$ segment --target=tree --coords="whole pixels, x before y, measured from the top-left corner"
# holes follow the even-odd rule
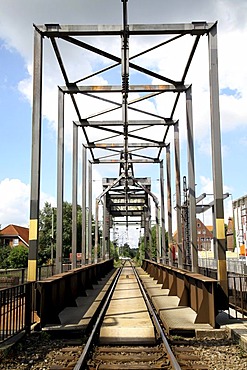
[[[11,247],[9,246],[1,246],[0,261],[0,268],[5,269],[6,269],[10,266],[9,265],[8,257],[11,251]]]
[[[145,245],[144,240],[145,240],[144,236],[141,237],[139,241],[139,246],[140,254],[142,257],[152,259],[152,258],[156,259],[157,257],[156,238],[156,225],[153,225],[151,229],[151,247],[150,249],[149,242],[148,240],[147,244],[147,248],[145,252]],[[168,234],[169,233],[165,232],[165,246],[162,247],[165,248],[166,253],[168,250]]]
[[[8,259],[9,267],[12,268],[23,268],[27,267],[28,263],[28,248],[22,245],[18,245],[18,246],[12,248],[9,254]]]
[[[39,244],[38,257],[39,259],[38,264],[41,265],[47,262],[48,258],[49,260],[51,256],[52,230],[52,213],[53,211],[50,203],[46,202],[43,209],[40,211],[39,228]]]
[[[111,242],[110,240],[110,258],[113,258],[116,262],[120,259],[119,258],[117,247],[117,242],[115,241]]]
[[[63,206],[63,257],[68,258],[72,250],[72,204],[64,201]],[[82,227],[82,209],[80,205],[77,205],[77,252],[80,252],[81,250]]]
[[[40,212],[40,219],[39,242],[39,264],[43,264],[47,262],[51,257],[52,231],[52,213],[54,212],[53,224],[54,228],[54,238],[53,243],[56,239],[56,209],[52,209],[51,204],[46,201],[44,208]],[[68,258],[71,252],[72,248],[72,204],[68,202],[64,202],[63,205],[63,257]],[[82,226],[82,209],[80,205],[77,205],[77,252],[81,252]],[[93,238],[94,240],[94,226],[92,226],[92,230]]]

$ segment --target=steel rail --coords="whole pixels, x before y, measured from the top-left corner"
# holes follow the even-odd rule
[[[118,280],[123,268],[123,265],[119,270],[117,274],[112,283],[111,289],[110,290],[107,296],[104,304],[99,314],[95,324],[90,335],[88,339],[81,355],[78,361],[73,370],[82,370],[86,368],[84,366],[87,360],[87,357],[93,343],[94,337],[95,337],[100,326],[102,320],[110,301]]]
[[[178,362],[171,349],[164,332],[161,326],[157,316],[153,308],[145,291],[140,280],[139,276],[136,271],[135,267],[134,267],[131,262],[131,266],[133,270],[134,274],[136,278],[141,291],[151,316],[155,322],[155,326],[159,334],[166,349],[168,357],[174,370],[181,370],[181,368]]]

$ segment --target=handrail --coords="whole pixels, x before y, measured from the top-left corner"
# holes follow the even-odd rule
[[[31,325],[33,324],[34,304],[33,298],[34,288],[34,283],[31,282],[19,285],[9,288],[1,289],[0,292],[0,342],[4,341],[23,331],[29,333],[31,329]]]

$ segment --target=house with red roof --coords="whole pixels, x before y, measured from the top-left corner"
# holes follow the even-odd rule
[[[199,251],[202,250],[211,250],[211,241],[213,238],[213,226],[206,226],[198,217],[196,220],[197,241],[197,247]],[[177,244],[177,231],[175,231],[173,237],[174,240]]]
[[[7,245],[13,247],[19,245],[23,245],[27,247],[29,247],[29,228],[24,227],[16,225],[11,224],[0,230],[0,245]]]

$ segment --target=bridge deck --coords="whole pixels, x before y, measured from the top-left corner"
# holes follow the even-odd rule
[[[86,289],[86,296],[78,296],[76,300],[76,306],[71,307],[67,307],[60,312],[59,316],[60,324],[47,324],[42,330],[54,332],[59,331],[75,331],[86,330],[92,319],[98,309],[105,294],[110,284],[116,273],[116,269],[111,271],[105,277],[98,281],[98,283],[93,285],[91,289]]]
[[[185,306],[179,305],[179,299],[177,296],[173,296],[169,295],[169,289],[163,289],[162,284],[158,284],[157,280],[155,280],[146,272],[141,268],[137,268],[137,271],[151,300],[163,323],[163,324],[168,332],[191,332],[193,333],[197,330],[213,330],[213,327],[211,325],[202,323],[195,323],[196,317],[196,312],[192,308]]]
[[[100,333],[100,340],[101,344],[126,344],[124,345],[133,344],[155,344],[155,335],[154,328],[135,276],[131,267],[123,267],[122,273],[119,279],[101,328]]]
[[[154,329],[136,280],[133,274],[131,267],[124,267],[122,276],[120,277],[114,294],[105,318],[100,334],[100,339],[101,343],[129,344],[154,343],[155,339]],[[179,298],[174,295],[170,295],[170,290],[164,288],[142,268],[137,268],[137,271],[167,331],[171,333],[189,334],[194,334],[198,337],[220,337],[225,335],[225,328],[231,337],[241,337],[240,343],[242,347],[246,349],[246,321],[243,323],[238,320],[229,319],[227,315],[222,311],[217,317],[217,323],[223,329],[214,331],[212,326],[206,323],[196,323],[196,312],[188,306],[179,305]],[[42,330],[63,331],[86,330],[101,301],[115,274],[113,270],[91,288],[86,290],[86,296],[80,296],[76,299],[77,307],[67,307],[59,313],[60,324],[50,324],[45,326]]]

